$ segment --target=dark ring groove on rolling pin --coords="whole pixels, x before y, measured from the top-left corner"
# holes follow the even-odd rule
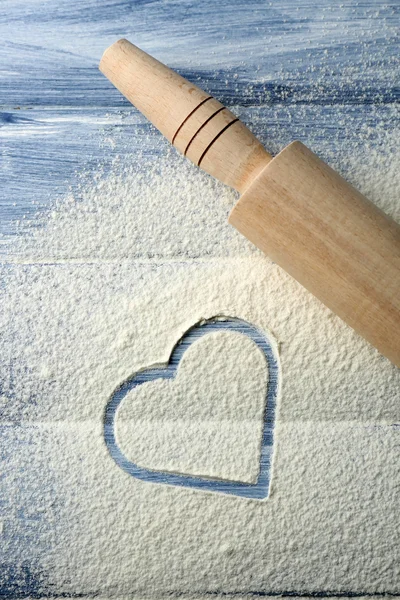
[[[174,144],[174,142],[179,132],[183,126],[187,121],[197,110],[199,108],[209,100],[213,98],[213,96],[209,96],[199,103],[186,117],[182,122],[176,131],[172,139],[172,144]]]
[[[225,107],[222,107],[218,109],[207,118],[204,122],[194,134],[187,145],[184,152],[184,156],[186,156],[188,150],[191,144],[198,134],[207,124],[215,116],[222,111],[225,110]]]
[[[213,139],[208,145],[203,152],[197,164],[199,167],[204,157],[208,151],[215,142],[230,126],[239,121],[239,118],[237,118],[235,119],[229,123],[223,128],[221,130]]]

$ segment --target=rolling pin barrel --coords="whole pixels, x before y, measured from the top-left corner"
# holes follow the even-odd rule
[[[400,367],[400,227],[356,190],[300,142],[292,143],[273,159],[251,132],[225,107],[209,95],[126,40],[120,40],[105,51],[99,68],[111,81],[184,155],[209,173],[242,193],[229,218],[229,222],[395,364]]]

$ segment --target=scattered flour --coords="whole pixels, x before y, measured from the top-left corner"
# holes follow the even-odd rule
[[[236,195],[173,155],[146,165],[144,171],[116,163],[115,171],[54,206],[51,215],[44,215],[30,237],[17,240],[11,265],[2,265],[0,325],[1,335],[1,438],[2,466],[0,518],[5,523],[0,550],[2,584],[11,586],[17,574],[34,595],[102,595],[106,597],[151,597],[290,592],[400,593],[400,426],[400,372],[281,270],[227,225],[226,217]],[[116,387],[139,370],[168,361],[172,347],[190,326],[215,315],[236,316],[268,332],[278,341],[281,377],[271,495],[263,502],[138,481],[121,470],[109,455],[103,439],[104,408]],[[188,422],[175,441],[190,444],[223,389],[237,384],[237,394],[218,405],[218,419],[259,418],[264,373],[253,348],[235,344],[231,334],[195,343],[170,391],[158,396],[165,384],[154,384],[127,399],[120,416],[160,419],[169,409]],[[221,477],[253,478],[260,433],[249,444],[246,430],[233,452],[228,452],[222,425],[217,445],[204,455],[207,440],[199,441],[201,454],[174,456],[168,426],[157,444],[146,445],[145,434],[153,437],[152,425],[132,442],[120,419],[119,435],[126,451],[161,468],[212,472]],[[372,155],[367,141],[354,160],[351,146],[343,145],[341,157],[330,161],[378,204],[398,218],[399,154]],[[251,372],[263,371],[249,383],[244,363],[235,380],[230,352],[251,363]],[[206,394],[202,386],[211,370],[216,387]],[[242,404],[244,387],[251,390],[251,402]],[[180,404],[180,394],[190,386],[191,394]],[[396,134],[385,136],[392,148]]]
[[[109,175],[96,175],[80,189],[54,203],[51,209],[32,223],[30,234],[18,238],[12,249],[13,258],[20,262],[119,262],[137,260],[206,260],[213,257],[227,257],[250,256],[259,253],[252,244],[226,223],[228,215],[238,197],[238,193],[204,174],[169,147],[161,157],[136,156],[117,159]],[[282,139],[280,145],[268,144],[269,129],[265,127],[265,115],[263,110],[251,113],[252,129],[275,153],[297,136],[374,202],[394,218],[400,220],[399,189],[400,156],[398,150],[398,131],[388,132],[383,124],[376,123],[369,128],[352,122],[358,117],[336,108],[332,118],[339,119],[340,129],[362,128],[346,140],[329,137],[330,132],[325,130],[326,139],[321,139],[321,131],[326,124],[321,117],[319,108],[296,106],[289,111],[275,108],[269,118],[280,123],[290,122],[295,111],[299,120],[315,121],[317,127],[308,136],[289,135],[282,125],[274,135]],[[389,109],[388,121],[394,121],[399,109]],[[25,231],[27,221],[22,221],[20,230]]]
[[[246,482],[256,483],[259,472],[260,454],[268,376],[266,360],[256,343],[239,333],[220,332],[207,335],[190,346],[184,353],[175,379],[149,382],[130,392],[119,407],[116,423],[117,440],[126,457],[140,466],[152,469]],[[223,356],[224,364],[222,370],[220,356]]]
[[[83,189],[80,195],[71,195],[62,201],[62,211],[55,205],[46,218],[46,236],[40,236],[40,244],[36,236],[20,240],[15,249],[25,260],[50,262],[62,260],[87,262],[144,259],[203,258],[251,253],[251,244],[226,224],[228,212],[238,194],[210,177],[205,178],[203,173],[194,169],[188,161],[179,156],[167,156],[163,158],[142,159],[140,172],[133,164],[124,170],[117,164],[115,169],[110,175]]]

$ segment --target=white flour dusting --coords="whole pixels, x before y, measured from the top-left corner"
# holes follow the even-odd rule
[[[239,194],[203,173],[172,149],[162,157],[140,157],[140,170],[137,166],[138,157],[129,157],[126,161],[116,160],[113,171],[107,176],[97,175],[88,185],[55,203],[53,208],[40,221],[46,230],[45,234],[36,230],[37,220],[33,224],[31,237],[20,238],[14,246],[14,254],[20,261],[33,262],[77,261],[85,262],[137,260],[206,259],[213,257],[227,257],[248,256],[258,252],[247,240],[226,223],[229,212]],[[361,137],[359,132],[348,140],[319,140],[318,129],[305,142],[342,174],[363,193],[394,218],[400,219],[399,188],[400,161],[397,131],[389,133],[377,123],[373,129],[363,128]],[[344,113],[340,119],[346,129],[354,126],[348,114]],[[315,119],[318,125],[319,112],[314,109],[304,118],[308,121]],[[275,120],[288,120],[290,115],[281,115],[278,108]],[[336,118],[341,117],[338,108]],[[332,150],[337,145],[337,154]],[[301,116],[301,105],[298,110]]]
[[[400,451],[400,371],[228,226],[225,219],[236,195],[172,155],[149,166],[149,175],[117,164],[114,173],[84,189],[79,200],[71,196],[42,218],[42,226],[16,245],[13,268],[4,267],[0,319],[2,338],[1,368],[2,450],[4,458],[0,512],[3,528],[0,562],[7,565],[7,556],[28,567],[39,591],[69,594],[101,594],[106,597],[264,593],[326,591],[372,593],[400,591]],[[263,502],[138,481],[120,469],[109,455],[103,439],[104,408],[116,387],[139,370],[167,361],[174,344],[190,326],[216,315],[236,316],[269,333],[278,341],[281,377],[271,495]],[[230,351],[250,362],[252,373],[261,367],[253,349],[234,345],[230,333],[191,347],[183,388],[194,391],[180,406],[179,395],[166,393],[155,413],[146,405],[159,397],[146,389],[124,408],[127,415],[159,418],[171,408],[182,419],[189,419],[187,442],[198,429],[194,414],[203,419],[221,390],[232,385],[246,385],[247,372],[235,381]],[[219,477],[254,478],[254,461],[259,445],[259,432],[246,449],[247,431],[233,454],[228,452],[222,426],[218,445],[189,457],[170,456],[170,431],[156,444],[147,445],[144,437],[132,443],[120,427],[121,442],[134,456],[170,470],[212,471]],[[346,146],[336,164],[357,186],[391,214],[399,216],[399,154],[371,155],[368,142],[353,161],[351,148]],[[233,415],[259,419],[262,373],[250,384],[255,386],[254,404],[241,405],[242,393],[218,407],[218,421]],[[200,411],[188,415],[185,408],[203,393],[198,376],[205,378],[212,369],[216,386]]]
[[[255,343],[244,335],[232,332],[219,332],[209,334],[189,347],[182,357],[176,379],[149,382],[130,392],[119,407],[116,423],[117,440],[126,457],[140,466],[158,470],[253,483],[258,480],[261,443],[268,374],[265,357]],[[224,365],[221,369],[220,356],[224,356]]]

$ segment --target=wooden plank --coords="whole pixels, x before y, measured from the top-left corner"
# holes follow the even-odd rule
[[[342,173],[347,176],[344,146],[349,142],[359,149],[367,143],[379,151],[384,143],[383,130],[398,130],[399,69],[399,46],[396,32],[399,21],[399,7],[396,1],[368,0],[355,4],[350,0],[335,5],[325,0],[317,10],[312,2],[289,0],[264,4],[239,0],[216,4],[211,0],[206,0],[199,6],[190,0],[166,4],[160,0],[124,2],[118,0],[63,3],[59,1],[17,0],[2,3],[0,30],[3,43],[0,49],[1,109],[0,126],[1,148],[0,179],[0,238],[2,242],[16,231],[15,221],[32,216],[37,204],[48,204],[76,184],[78,171],[95,172],[101,164],[107,166],[117,153],[162,152],[166,146],[99,72],[97,66],[103,50],[118,37],[124,35],[178,70],[240,114],[271,151],[277,151],[294,138],[302,140],[335,165],[343,163]]]
[[[6,246],[18,232],[25,232],[24,221],[31,219],[38,209],[42,209],[72,190],[79,194],[78,187],[93,174],[107,171],[117,156],[140,166],[140,156],[168,153],[169,145],[157,131],[134,109],[74,108],[68,109],[54,108],[6,111],[0,114],[0,138],[1,150],[0,173],[0,241],[6,253]],[[372,192],[364,185],[363,176],[356,156],[365,156],[366,167],[369,161],[372,170],[373,154],[391,156],[391,152],[396,152],[395,133],[400,127],[400,112],[395,105],[389,104],[377,108],[373,105],[294,105],[276,104],[250,107],[236,106],[232,108],[271,151],[276,152],[294,139],[300,139],[349,179],[368,195]],[[386,209],[384,190],[371,198]],[[393,133],[388,139],[388,131]]]
[[[255,1],[237,0],[216,3],[212,0],[205,0],[199,5],[190,0],[165,4],[162,0],[125,2],[117,0],[80,2],[76,0],[66,3],[48,0],[18,0],[4,2],[0,20],[1,49],[0,58],[2,87],[0,106],[118,106],[127,104],[96,69],[103,50],[117,39],[124,36],[168,65],[181,71],[185,76],[198,78],[199,87],[212,88],[216,96],[225,104],[243,103],[250,104],[272,101],[325,103],[358,102],[391,102],[399,98],[399,44],[397,34],[399,19],[398,1],[366,0],[356,3],[351,0],[335,3],[325,0],[317,7],[310,1],[287,0],[261,3]]]
[[[301,0],[231,0],[227,1],[159,0],[3,0],[0,4],[0,198],[0,251],[7,262],[10,258],[10,243],[15,236],[30,232],[24,224],[71,190],[79,198],[80,188],[100,173],[107,173],[118,156],[123,164],[135,162],[141,169],[146,155],[166,155],[168,145],[99,73],[97,66],[103,50],[122,35],[177,70],[233,109],[273,153],[294,139],[300,139],[390,213],[400,219],[400,206],[386,199],[396,167],[393,157],[398,156],[400,55],[398,34],[400,8],[398,0],[344,0],[340,2]],[[4,536],[7,564],[2,566],[3,592],[9,597],[42,596],[42,573],[36,573],[34,565],[18,563],[25,547],[34,554],[37,543],[37,523],[31,518],[29,485],[33,479],[43,495],[55,495],[50,475],[44,469],[39,480],[32,468],[25,474],[28,481],[17,499],[7,492],[0,501],[2,516],[15,515],[16,526],[10,542],[10,527]],[[133,294],[142,279],[140,262],[124,267],[116,258],[93,265],[67,264],[68,256],[52,267],[8,264],[4,268],[24,278],[27,271],[70,270],[70,279],[82,281],[82,290],[93,287],[86,280],[91,269],[98,270],[96,294]],[[398,417],[395,405],[384,405],[385,383],[371,377],[372,391],[353,405],[359,419],[375,413],[376,399],[389,423]],[[12,469],[20,444],[32,444],[31,455],[35,454],[33,433],[19,441],[22,428],[3,426],[5,471]],[[379,426],[371,425],[371,441],[386,451],[395,447],[379,441]],[[196,261],[176,255],[182,269],[193,273]],[[377,483],[367,469],[361,479],[365,489]],[[10,374],[10,383],[26,367],[20,362]],[[156,259],[146,269],[161,269],[162,259]],[[16,326],[12,314],[8,334]],[[399,433],[400,429],[389,425],[386,429]],[[359,463],[366,468],[361,454]]]

